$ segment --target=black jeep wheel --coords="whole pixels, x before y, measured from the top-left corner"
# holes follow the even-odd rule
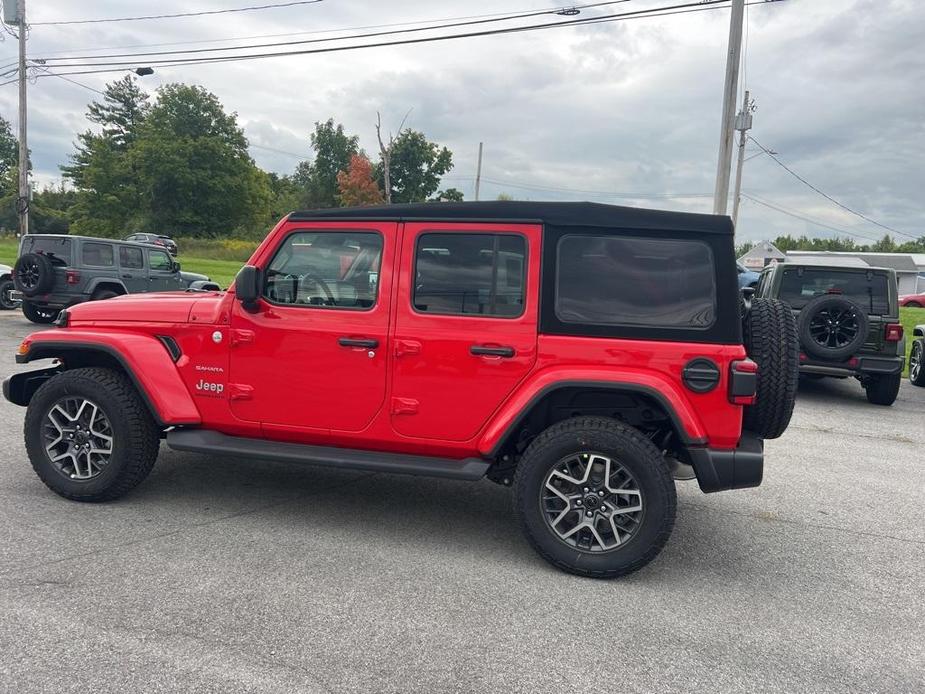
[[[577,417],[553,425],[533,440],[518,464],[514,482],[514,506],[516,517],[530,543],[543,558],[564,571],[588,577],[613,578],[637,570],[656,557],[668,540],[674,524],[676,511],[676,492],[670,469],[661,453],[648,438],[635,429],[615,420],[599,417]]]
[[[909,363],[909,378],[911,383],[916,386],[925,387],[925,339],[918,338],[913,341],[912,346]]]
[[[147,476],[156,461],[159,445],[159,432],[156,424],[131,382],[121,373],[105,368],[81,368],[64,372],[51,378],[36,391],[28,406],[24,429],[27,452],[35,472],[49,488],[65,498],[79,501],[94,502],[113,500],[129,492]]]
[[[786,303],[775,299],[759,298],[753,300],[744,324],[744,341],[748,356],[758,364],[758,368],[755,404],[745,407],[743,427],[766,439],[779,438],[789,425],[795,402],[799,376],[799,347],[794,316]]]
[[[13,271],[13,275],[16,288],[25,296],[30,297],[49,291],[54,283],[54,267],[47,256],[35,253],[25,253],[17,259]]]
[[[21,306],[24,316],[33,323],[42,324],[49,324],[53,322],[57,316],[58,310],[40,308],[28,301],[23,301]]]
[[[864,386],[868,401],[873,404],[885,406],[891,406],[895,401],[898,395],[901,383],[901,373],[890,375],[872,376],[865,382]]]
[[[837,361],[845,361],[856,353],[863,345],[867,338],[869,326],[869,322],[866,312],[855,303],[841,296],[835,295],[826,295],[817,297],[808,302],[800,312],[798,324],[798,332],[801,346],[809,354],[821,359]]]
[[[17,307],[17,302],[10,299],[9,294],[15,287],[14,282],[10,279],[0,280],[0,309],[5,310],[11,310]]]

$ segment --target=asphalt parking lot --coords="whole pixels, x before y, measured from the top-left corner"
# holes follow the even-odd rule
[[[561,574],[538,558],[512,525],[508,491],[487,481],[478,484],[338,471],[162,451],[154,473],[132,494],[120,502],[93,506],[68,502],[49,492],[31,471],[22,446],[23,409],[0,401],[0,690],[12,692],[510,692],[924,692],[925,674],[925,391],[905,383],[893,408],[869,406],[857,383],[826,380],[804,386],[792,426],[782,439],[769,442],[764,484],[756,489],[703,496],[694,482],[680,483],[678,526],[660,558],[629,578],[605,583]],[[0,315],[0,376],[16,371],[13,354],[20,338],[34,328],[18,314],[3,311]]]

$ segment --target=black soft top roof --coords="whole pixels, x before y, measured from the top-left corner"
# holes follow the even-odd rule
[[[334,220],[359,220],[366,219],[404,221],[452,221],[536,222],[555,227],[574,227],[661,231],[679,231],[733,235],[733,226],[730,217],[625,207],[587,202],[486,201],[480,202],[395,204],[390,206],[335,208],[293,212],[288,217],[289,221]]]

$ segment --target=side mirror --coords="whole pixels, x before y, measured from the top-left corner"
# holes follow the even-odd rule
[[[179,262],[175,261],[173,263],[173,270],[174,272],[178,272],[181,270],[181,266]]]
[[[235,280],[235,294],[237,299],[248,309],[255,305],[260,295],[260,272],[257,267],[250,265],[245,265],[238,273]]]

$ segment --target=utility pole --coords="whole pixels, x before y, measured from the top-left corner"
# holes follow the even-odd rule
[[[727,211],[733,139],[733,130],[742,38],[745,0],[732,0],[732,7],[727,58],[721,133],[713,210],[714,214],[725,215]]]
[[[747,89],[744,93],[743,105],[736,118],[735,128],[740,134],[733,204],[732,218],[734,226],[737,225],[737,221],[740,203],[744,158],[747,141],[747,131],[752,128],[753,114],[755,108],[750,99],[750,93]]]
[[[483,144],[481,141],[479,144],[478,156],[477,173],[475,181],[475,201],[479,201],[480,184],[482,164],[483,150]]]
[[[18,0],[18,9],[17,16],[19,31],[19,177],[19,197],[17,207],[19,218],[20,235],[24,236],[29,233],[29,207],[30,201],[28,172],[29,164],[27,137],[27,83],[26,60],[26,34],[27,30],[25,0]]]

